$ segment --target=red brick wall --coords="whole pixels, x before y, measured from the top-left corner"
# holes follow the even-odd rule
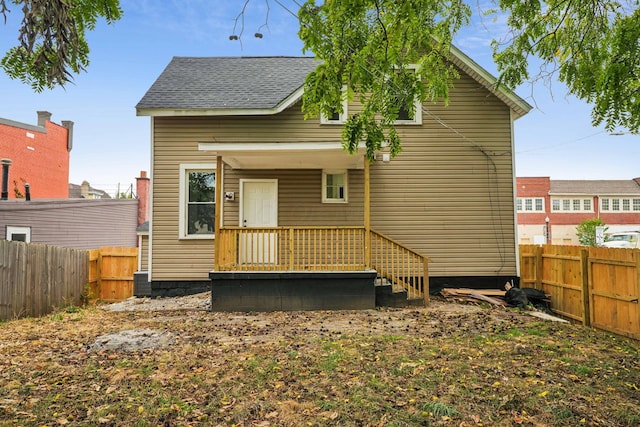
[[[545,224],[545,218],[551,214],[551,205],[549,193],[550,189],[550,177],[527,177],[523,178],[516,178],[516,198],[545,198],[544,204],[545,212],[518,213],[517,218],[518,224],[526,225],[541,224]]]
[[[45,123],[46,133],[0,123],[0,158],[8,158],[13,162],[9,169],[8,198],[16,198],[16,189],[24,195],[24,183],[30,184],[32,198],[68,198],[69,164],[69,152],[67,148],[68,134],[67,128],[49,121]]]

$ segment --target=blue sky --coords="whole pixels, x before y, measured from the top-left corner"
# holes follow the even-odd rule
[[[121,191],[133,184],[140,171],[150,169],[149,117],[136,117],[134,107],[173,56],[221,56],[302,55],[302,45],[297,36],[297,22],[291,14],[270,0],[268,27],[259,28],[264,24],[267,10],[265,0],[252,0],[246,8],[243,43],[229,41],[236,18],[245,0],[120,0],[125,16],[113,25],[99,24],[97,30],[87,35],[91,50],[90,64],[86,72],[75,77],[74,82],[63,89],[34,93],[28,86],[0,74],[0,117],[30,124],[37,124],[37,110],[51,111],[53,122],[74,121],[74,146],[71,153],[70,182],[79,183],[86,179],[93,186],[114,193],[120,185]],[[602,128],[591,127],[590,106],[566,94],[566,88],[554,81],[550,86],[541,83],[523,85],[515,91],[536,108],[515,123],[517,176],[549,176],[553,179],[629,179],[640,176],[637,164],[640,157],[640,135],[612,136]],[[504,22],[478,18],[457,37],[456,45],[491,73],[497,73],[491,58],[490,40],[505,35]],[[14,7],[6,25],[1,26],[0,51],[4,52],[16,42],[19,8]],[[293,0],[280,0],[285,6],[295,7]],[[261,40],[252,36],[258,29],[265,35]]]

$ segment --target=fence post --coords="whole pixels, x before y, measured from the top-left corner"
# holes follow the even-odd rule
[[[535,288],[539,290],[544,290],[543,287],[542,274],[543,276],[543,250],[542,246],[536,246],[534,253],[535,259]]]
[[[583,326],[591,326],[591,312],[590,305],[591,291],[589,269],[590,264],[589,259],[589,248],[581,248],[580,255],[581,282],[582,296],[582,308]]]

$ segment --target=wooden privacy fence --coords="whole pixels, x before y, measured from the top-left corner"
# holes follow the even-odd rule
[[[88,260],[87,251],[40,244],[30,244],[19,242],[0,240],[0,320],[5,320],[21,317],[32,317],[41,316],[50,312],[56,307],[69,304],[80,305],[88,274]]]
[[[633,249],[548,245],[520,245],[521,286],[539,289],[550,295],[552,310],[560,315],[580,321],[585,325],[640,339],[640,250]]]
[[[133,296],[133,277],[138,265],[138,252],[137,248],[120,247],[103,247],[89,251],[88,279],[89,289],[89,298],[93,301],[98,300],[106,302],[114,302],[123,300]]]
[[[128,298],[133,295],[133,275],[137,268],[137,248],[103,248],[87,251],[47,245],[0,240],[0,320],[5,320],[22,317],[35,317],[47,314],[56,308],[68,305],[81,305],[89,292],[89,299],[113,302]]]

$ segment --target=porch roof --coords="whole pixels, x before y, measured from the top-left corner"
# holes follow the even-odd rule
[[[235,169],[332,169],[336,170],[345,169],[364,169],[364,162],[365,144],[360,145],[357,153],[351,154],[344,150],[342,143],[338,141],[331,141],[327,142],[273,143],[240,142],[236,143],[206,142],[199,143],[199,150],[211,152],[216,155],[222,157],[223,161]]]

